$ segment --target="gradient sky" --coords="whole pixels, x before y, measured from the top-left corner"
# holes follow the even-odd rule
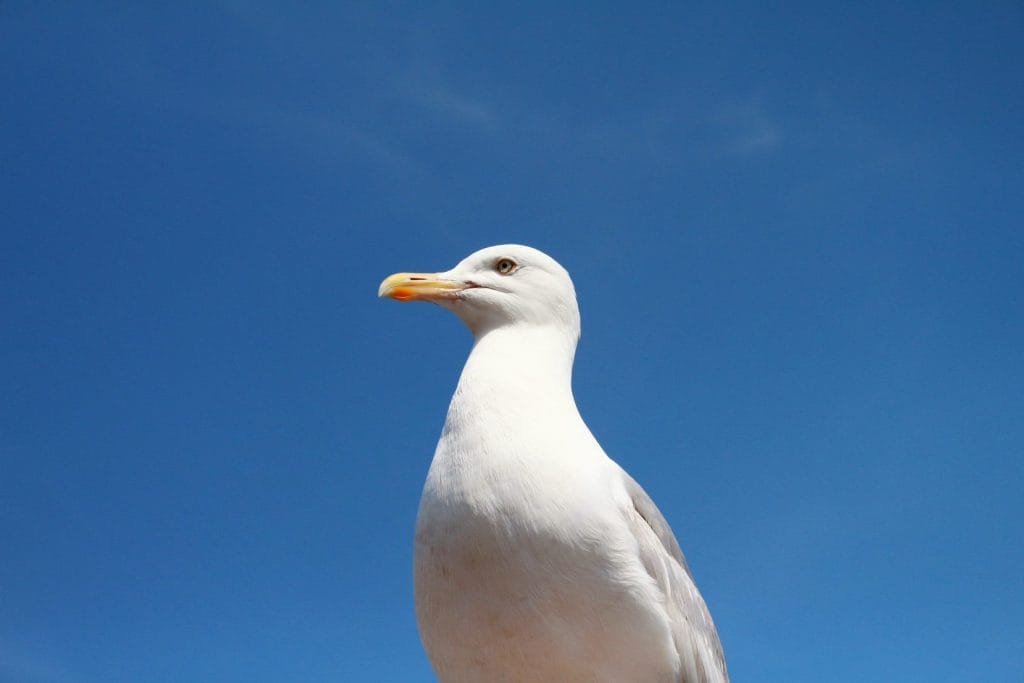
[[[489,243],[522,242],[548,251],[574,274],[584,320],[574,386],[582,413],[605,448],[649,490],[677,533],[717,623],[735,682],[1024,681],[1024,10],[1019,3],[667,3],[554,8],[548,3],[10,3],[0,5],[0,676],[3,683],[431,682],[411,607],[411,538],[420,487],[471,337],[455,318],[436,307],[376,300],[377,283],[393,270],[442,270]]]

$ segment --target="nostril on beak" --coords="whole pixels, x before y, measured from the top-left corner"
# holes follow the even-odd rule
[[[424,277],[410,277],[409,279],[412,281],[423,281],[427,279]]]

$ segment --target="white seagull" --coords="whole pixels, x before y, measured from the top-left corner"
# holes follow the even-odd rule
[[[543,252],[517,244],[481,249],[445,273],[395,273],[382,282],[378,295],[401,300],[431,301],[456,312],[476,338],[456,388],[424,487],[416,525],[414,555],[415,604],[420,635],[435,672],[442,683],[727,683],[728,677],[718,634],[669,525],[640,485],[605,453],[580,416],[571,389],[571,372],[581,326],[574,287],[566,270]]]

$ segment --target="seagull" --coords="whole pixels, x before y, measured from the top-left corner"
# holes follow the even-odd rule
[[[424,647],[440,683],[728,683],[728,676],[718,633],[669,524],[639,484],[604,452],[578,412],[571,388],[572,367],[581,327],[574,286],[567,271],[547,254],[523,245],[501,245],[478,250],[444,273],[395,273],[380,283],[379,296],[404,301],[430,301],[454,312],[471,330],[475,342],[458,381],[425,483],[417,515],[414,545],[414,587],[417,621]]]

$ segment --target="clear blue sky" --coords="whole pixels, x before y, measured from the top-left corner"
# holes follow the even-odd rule
[[[646,486],[677,532],[717,622],[734,681],[1022,681],[1024,663],[1024,10],[1019,3],[670,3],[554,9],[547,3],[119,3],[11,2],[0,10],[0,682],[95,683],[431,681],[411,608],[411,538],[419,491],[470,337],[455,318],[435,307],[376,300],[377,283],[392,271],[445,269],[482,245],[520,241],[551,253],[574,274],[584,319],[574,385],[582,412],[607,450]]]

